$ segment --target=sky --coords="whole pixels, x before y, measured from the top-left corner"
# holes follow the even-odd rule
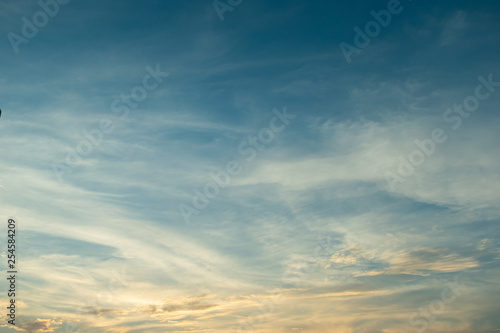
[[[8,323],[9,283],[4,277],[0,293],[3,310],[0,332],[109,333],[169,332],[340,333],[492,333],[500,331],[500,228],[500,131],[500,42],[500,4],[494,1],[373,1],[237,0],[151,1],[1,0],[0,5],[0,218],[2,227],[0,268],[8,279],[7,220],[16,222],[16,324]]]

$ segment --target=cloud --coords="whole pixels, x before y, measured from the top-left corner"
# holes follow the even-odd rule
[[[451,253],[445,249],[429,248],[422,248],[417,250],[395,256],[390,262],[391,266],[389,270],[391,273],[406,274],[423,274],[428,275],[432,273],[439,272],[445,273],[465,271],[465,270],[478,267],[479,263],[473,258],[467,257],[463,257],[455,253]]]
[[[60,325],[61,323],[53,320],[47,319],[38,319],[38,318],[34,321],[27,321],[29,322],[21,321],[18,325],[18,327],[22,330],[29,332],[33,331],[44,332],[56,332],[54,331],[60,327],[61,326],[54,326],[56,325]]]
[[[208,295],[207,296],[193,297],[187,299],[182,302],[178,303],[172,302],[168,302],[161,307],[161,310],[167,312],[190,311],[195,311],[197,312],[203,310],[210,309],[217,306],[217,304],[204,303],[203,301],[207,298],[211,298]]]

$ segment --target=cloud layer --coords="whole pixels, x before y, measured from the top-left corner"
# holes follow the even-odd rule
[[[220,18],[211,2],[196,1],[188,3],[69,2],[27,43],[20,44],[17,54],[5,37],[0,86],[3,113],[0,122],[0,196],[3,221],[14,217],[18,224],[18,325],[0,322],[0,331],[119,333],[154,332],[305,332],[309,333],[492,332],[499,329],[498,310],[500,163],[498,141],[500,87],[456,127],[442,115],[476,91],[479,76],[499,82],[497,5],[484,0],[473,4],[464,1],[433,4],[401,1],[405,9],[348,64],[338,46],[342,42],[353,43],[354,26],[363,26],[372,18],[369,11],[387,9],[387,3],[374,1],[322,4],[303,1],[243,2]],[[187,204],[231,161],[239,161],[242,170],[186,224],[178,205]],[[438,127],[448,138],[391,189],[386,173],[397,174],[402,162],[420,147],[414,142],[429,139]],[[3,34],[22,34],[23,16],[31,20],[41,6],[27,1],[0,4]],[[267,144],[252,141],[284,107],[296,117]],[[142,100],[140,87],[147,87],[147,67],[169,73]],[[252,160],[240,150],[243,141],[256,152]],[[7,271],[6,251],[3,247],[1,269]],[[88,143],[92,146],[90,153],[78,153]],[[63,166],[63,174],[54,171],[54,165]],[[77,152],[79,163],[68,163]],[[104,132],[103,121],[114,129]]]

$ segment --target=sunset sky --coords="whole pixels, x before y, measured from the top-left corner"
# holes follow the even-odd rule
[[[107,333],[174,332],[211,333],[470,333],[500,333],[500,116],[500,3],[493,1],[352,1],[258,0],[132,1],[0,0],[0,109],[0,201],[1,239],[7,239],[7,219],[17,220],[17,265],[16,326],[7,323],[7,280],[0,284],[2,311],[1,332]],[[7,275],[7,245],[1,241],[0,269]]]

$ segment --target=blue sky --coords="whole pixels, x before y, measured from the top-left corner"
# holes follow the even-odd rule
[[[0,321],[0,332],[244,332],[365,333],[428,332],[499,332],[499,258],[500,118],[499,5],[492,1],[400,1],[398,14],[347,61],[340,46],[343,42],[355,46],[355,26],[365,32],[365,25],[374,19],[370,12],[387,10],[390,1],[313,2],[305,1],[235,1],[221,19],[211,1],[60,1],[57,12],[30,39],[23,35],[23,25],[44,16],[39,2],[22,0],[0,2],[2,40],[0,70],[0,184],[1,216],[6,234],[8,217],[18,221],[18,289],[16,326]],[[2,246],[1,270],[7,271],[6,246]],[[67,154],[81,149],[72,166]],[[12,33],[26,40],[13,47]],[[210,174],[220,174],[219,186]],[[2,304],[7,304],[6,292],[1,292]],[[420,149],[415,140],[429,145]]]

